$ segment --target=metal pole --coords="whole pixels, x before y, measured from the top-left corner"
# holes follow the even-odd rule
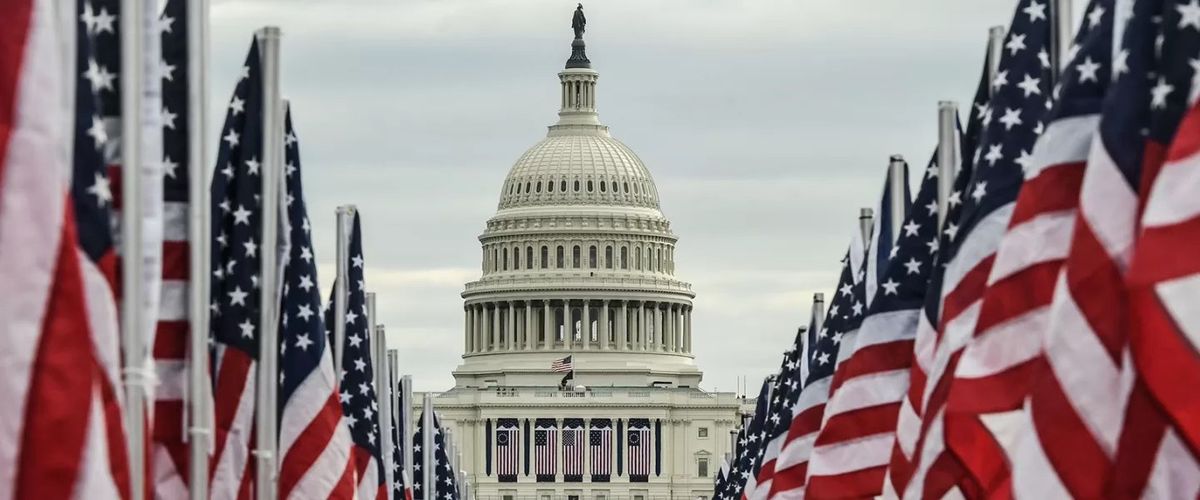
[[[889,185],[891,196],[889,201],[890,205],[891,218],[892,244],[896,242],[906,215],[906,199],[905,194],[908,181],[906,173],[906,163],[902,155],[891,155],[889,167]]]
[[[335,370],[340,381],[343,372],[342,361],[342,353],[344,348],[345,330],[345,321],[348,295],[347,283],[348,277],[349,241],[355,208],[352,204],[336,207],[336,275],[334,285],[334,296],[333,300],[334,320],[333,330],[334,336],[333,350]]]
[[[280,43],[281,33],[278,27],[267,26],[256,32],[260,42],[263,82],[263,158],[261,172],[262,236],[260,258],[260,355],[258,361],[258,404],[256,409],[257,421],[255,454],[258,460],[256,488],[258,500],[273,500],[277,493],[277,465],[276,459],[277,442],[278,332],[278,310],[281,284],[278,278],[278,234],[280,219],[281,184],[284,159],[284,137],[283,103],[280,90]]]
[[[425,393],[423,397],[422,454],[423,459],[422,470],[423,476],[421,498],[425,500],[435,500],[436,482],[435,470],[436,464],[434,456],[434,434],[435,428],[432,393]]]
[[[121,0],[121,9],[135,22],[122,22],[120,40],[122,66],[120,78],[121,104],[121,143],[120,152],[122,172],[121,189],[125,202],[121,215],[121,272],[122,294],[120,317],[121,335],[124,361],[123,380],[126,397],[126,426],[132,499],[142,500],[145,493],[145,389],[146,381],[142,316],[143,305],[142,262],[141,162],[140,154],[142,129],[142,24],[143,0]]]
[[[938,106],[938,151],[937,155],[938,177],[938,223],[939,235],[941,228],[945,226],[948,200],[952,190],[961,159],[959,152],[959,140],[957,126],[958,104],[953,101],[939,101]]]
[[[393,468],[393,450],[395,446],[392,437],[392,418],[393,414],[392,395],[393,391],[389,383],[392,378],[389,362],[384,361],[375,365],[376,387],[376,394],[378,409],[379,427],[381,435],[381,443],[382,459],[384,464],[385,482],[389,491],[392,491],[395,478]],[[386,345],[386,334],[384,325],[376,325],[374,329],[375,335],[372,346],[378,360],[386,360],[388,356]],[[371,305],[374,301],[369,299],[369,317],[374,317]],[[372,293],[370,299],[374,298]]]
[[[377,325],[375,311],[375,292],[365,292],[365,301],[368,329],[368,336],[374,335]],[[383,363],[383,357],[376,355],[384,351],[379,351],[374,345],[368,354],[372,366],[378,366]],[[377,388],[379,380],[377,376]]]
[[[412,414],[413,403],[412,380],[411,375],[404,375],[401,379],[401,397],[400,412],[401,426],[404,431],[401,436],[403,463],[402,471],[405,475],[407,486],[411,489],[413,485],[411,481],[416,479],[413,474],[414,448],[414,428]]]
[[[864,248],[869,247],[873,228],[874,216],[872,208],[862,207],[864,208],[860,208],[860,215],[859,220]]]
[[[186,5],[186,17],[188,64],[188,155],[189,203],[188,207],[190,254],[190,276],[200,277],[207,276],[210,269],[210,219],[207,142],[207,103],[209,17],[207,0],[190,0]],[[208,334],[209,330],[208,304],[210,291],[208,279],[189,279],[189,320],[188,389],[189,399],[187,436],[189,448],[189,478],[207,478],[212,431],[212,399],[209,378]],[[188,480],[189,496],[192,500],[208,500],[208,480]]]
[[[825,307],[824,294],[820,292],[814,293],[812,308],[813,325],[814,331],[819,332],[823,327]]]
[[[988,37],[987,54],[987,79],[990,99],[998,88],[993,83],[998,70],[1000,60],[1002,53],[1006,28],[1001,25],[989,27]]]
[[[1072,0],[1051,0],[1050,5],[1050,17],[1053,22],[1051,40],[1052,49],[1051,54],[1052,62],[1051,69],[1055,82],[1058,82],[1064,66],[1069,63],[1069,56],[1074,30],[1074,21],[1071,6]]]

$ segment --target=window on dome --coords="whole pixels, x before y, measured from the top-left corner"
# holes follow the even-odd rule
[[[520,257],[520,251],[519,247],[513,249],[513,270],[519,270],[521,262]]]
[[[547,192],[552,193],[554,192],[554,183],[552,179],[551,181],[547,183]]]
[[[522,190],[522,185],[519,183],[517,183],[516,186],[516,194],[521,194]]]
[[[594,269],[597,267],[597,250],[596,246],[592,245],[589,249],[589,268]]]
[[[507,247],[506,249],[505,247],[502,252],[503,258],[503,270],[508,270],[508,264],[509,266],[508,260],[509,256]]]
[[[659,272],[662,272],[663,268],[663,253],[661,248],[656,250],[656,266]]]
[[[587,190],[589,193],[594,191],[594,185],[592,180],[588,180],[587,183]]]
[[[635,262],[635,269],[639,271],[642,269],[642,253],[640,247],[635,250],[634,258]]]
[[[609,269],[613,269],[613,249],[611,246],[607,246],[605,252],[605,268]]]
[[[526,269],[534,269],[534,251],[532,246],[527,246],[526,253]]]
[[[636,182],[633,186],[634,188],[634,193],[636,194],[640,194],[639,186]]]
[[[536,184],[536,188],[535,188],[537,193],[541,193],[542,189],[542,181],[540,181]]]
[[[575,180],[573,185],[575,193],[580,191],[580,184],[579,180]]]
[[[573,268],[579,268],[581,263],[581,247],[577,245],[573,247]]]
[[[567,190],[567,182],[565,179],[560,181],[560,191],[565,193]]]
[[[623,184],[625,194],[626,193],[629,193],[630,190],[628,182],[624,182],[624,186]]]
[[[621,269],[628,270],[628,248],[623,246],[620,252],[620,263]]]
[[[493,247],[492,258],[492,270],[495,271],[499,270],[499,265],[498,250]]]
[[[541,260],[540,267],[545,270],[548,266],[549,261],[548,248],[547,246],[541,246]]]
[[[531,183],[527,181],[525,185],[525,193],[528,194],[532,191],[530,189],[531,187]]]
[[[604,193],[607,192],[606,185],[605,181],[600,181],[599,184],[600,192]]]
[[[561,269],[565,267],[564,258],[564,247],[560,245],[557,247],[556,258],[556,268]]]
[[[616,181],[612,181],[611,186],[611,190],[614,194],[618,192],[618,184]]]

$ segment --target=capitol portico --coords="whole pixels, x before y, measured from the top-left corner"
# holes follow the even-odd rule
[[[559,73],[558,118],[545,137],[519,157],[502,184],[498,207],[479,238],[482,248],[480,278],[464,286],[463,363],[454,370],[455,387],[436,396],[434,404],[464,452],[462,463],[477,498],[502,500],[533,499],[609,500],[692,499],[711,496],[713,477],[729,447],[729,431],[736,426],[739,403],[732,393],[709,393],[698,388],[703,375],[692,358],[694,338],[691,285],[676,276],[675,257],[677,238],[662,212],[657,188],[648,168],[629,147],[612,137],[597,113],[598,74],[584,51],[582,11],[578,9],[573,23],[576,33],[565,68]],[[568,431],[584,432],[589,444],[582,475],[566,471]],[[539,474],[531,464],[531,447],[559,446],[554,474]],[[518,474],[499,472],[502,445],[509,461],[515,444],[519,449]],[[551,371],[551,362],[571,356],[574,375],[563,388],[564,374]],[[634,469],[634,455],[652,447],[652,460]]]

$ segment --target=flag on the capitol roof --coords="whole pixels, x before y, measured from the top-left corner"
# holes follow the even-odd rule
[[[979,139],[981,155],[975,160],[970,180],[961,196],[962,211],[957,220],[945,220],[950,243],[942,248],[946,265],[941,282],[941,315],[922,397],[922,425],[915,458],[915,468],[906,492],[908,496],[941,496],[953,490],[969,496],[980,493],[977,484],[965,481],[960,458],[945,451],[944,412],[949,386],[965,344],[973,334],[983,293],[995,259],[995,253],[1008,225],[1026,170],[1031,163],[1034,144],[1044,128],[1044,118],[1050,102],[1051,62],[1049,55],[1053,19],[1045,4],[1032,0],[1022,0],[1018,5],[1004,41],[996,74],[991,83],[993,91],[984,119],[985,128]]]
[[[162,293],[153,353],[158,380],[155,395],[150,460],[155,493],[170,496],[186,495],[188,484],[188,447],[184,433],[185,412],[189,411],[184,398],[188,382],[188,342],[190,330],[188,307],[191,246],[189,242],[189,188],[194,181],[189,177],[190,134],[189,75],[192,71],[188,57],[186,0],[168,0],[160,17],[162,107],[163,111],[162,144],[162,190],[164,205],[162,257]]]
[[[1129,411],[1139,416],[1127,419],[1118,451],[1118,466],[1152,457],[1150,467],[1136,469],[1113,496],[1172,497],[1200,497],[1200,432],[1194,382],[1200,379],[1200,328],[1198,298],[1200,294],[1200,266],[1196,257],[1197,243],[1200,239],[1200,206],[1196,190],[1200,183],[1200,108],[1197,104],[1200,83],[1200,2],[1169,1],[1162,12],[1160,56],[1156,70],[1158,78],[1151,90],[1149,130],[1143,164],[1141,231],[1136,241],[1127,281],[1130,294],[1128,318],[1134,318],[1128,344],[1134,363],[1123,368],[1136,374],[1135,402]]]
[[[371,354],[372,334],[367,316],[360,214],[355,210],[349,240],[345,304],[345,335],[341,353],[342,376],[339,382],[341,408],[354,445],[352,449],[358,498],[386,498],[390,487],[386,482],[382,457],[379,417]],[[335,320],[333,306],[326,309],[326,324],[331,331]],[[330,304],[337,298],[331,295]]]
[[[1072,47],[1072,59],[1067,61],[1058,80],[1052,109],[1044,117],[1045,128],[1033,148],[1028,162],[1022,164],[1025,179],[1016,198],[1007,230],[999,242],[983,296],[978,305],[978,318],[971,338],[967,341],[950,380],[945,404],[944,431],[946,446],[959,461],[967,481],[983,492],[1002,491],[1013,481],[1010,465],[1017,459],[1017,446],[1029,434],[1012,432],[1014,417],[1022,421],[1029,385],[1039,366],[1043,341],[1050,326],[1050,307],[1060,267],[1069,247],[1087,154],[1098,126],[1100,106],[1108,86],[1112,44],[1113,0],[1092,0]],[[1040,486],[1025,492],[1032,495]]]
[[[93,495],[116,497],[130,495],[129,471],[119,397],[119,333],[112,284],[115,266],[110,226],[114,201],[102,154],[109,142],[100,113],[98,92],[113,92],[116,75],[95,61],[104,38],[117,39],[113,14],[106,13],[103,25],[83,15],[96,12],[85,2],[53,2],[46,0],[15,0],[6,4],[5,30],[0,30],[0,89],[0,108],[7,110],[0,118],[0,173],[0,266],[6,279],[0,281],[0,307],[0,374],[5,381],[5,405],[0,411],[0,420],[8,423],[0,431],[0,470],[0,496],[28,498],[66,498]],[[72,23],[61,23],[58,8],[64,9]]]
[[[843,260],[839,284],[821,327],[806,345],[804,355],[808,360],[809,369],[802,389],[791,405],[791,421],[782,450],[775,466],[776,470],[769,497],[788,499],[804,497],[813,442],[824,419],[824,412],[842,343],[847,334],[858,330],[865,312],[864,299],[864,279],[863,258],[858,259],[856,264],[853,254],[866,247],[862,239],[862,233],[856,229],[850,248]]]
[[[551,370],[555,373],[569,373],[573,371],[573,365],[572,356],[566,356],[566,357],[554,360],[551,364]]]
[[[433,456],[434,478],[433,497],[428,496],[424,493],[428,490],[423,483],[424,454],[429,451],[422,448],[423,438],[423,433],[426,428],[423,412],[421,417],[418,421],[414,442],[414,498],[422,500],[459,500],[459,494],[457,484],[457,474],[450,462],[444,438],[446,432],[441,426],[439,418],[434,414],[432,429],[434,433],[434,445]]]
[[[963,208],[962,197],[969,183],[974,168],[973,159],[983,156],[979,138],[991,113],[989,106],[991,83],[988,70],[992,66],[991,53],[985,58],[965,131],[959,130],[961,165],[955,176],[951,191],[948,196],[945,216],[946,226],[941,228],[934,227],[937,243],[930,266],[927,286],[923,293],[923,304],[918,304],[919,312],[916,322],[910,364],[907,390],[901,397],[895,428],[895,438],[887,466],[883,488],[885,496],[896,497],[903,493],[910,479],[922,420],[922,404],[926,379],[933,357],[941,308],[941,293],[946,254],[941,249],[949,247],[957,231],[948,224],[958,220]],[[936,215],[938,207],[936,201],[918,205],[920,210]]]
[[[211,253],[210,326],[214,408],[214,448],[210,491],[214,497],[234,497],[254,481],[251,455],[256,405],[256,370],[260,353],[260,288],[278,289],[275,285],[260,282],[260,257],[266,252],[277,252],[274,248],[261,248],[263,208],[260,203],[263,142],[263,87],[259,46],[254,39],[227,110],[211,187]]]
[[[938,247],[937,214],[938,171],[935,152],[923,174],[923,180],[904,224],[897,231],[897,239],[884,274],[853,345],[842,346],[854,351],[838,369],[832,383],[833,394],[827,404],[822,427],[814,442],[808,473],[807,494],[818,497],[867,497],[881,494],[886,470],[891,454],[897,415],[908,384],[914,337]]]
[[[346,473],[352,466],[351,454],[352,438],[343,418],[332,355],[321,311],[320,295],[309,221],[303,189],[298,140],[293,128],[290,105],[285,116],[285,196],[288,245],[283,274],[284,285],[280,316],[279,458],[279,498],[294,496],[351,497],[354,491],[353,476]]]

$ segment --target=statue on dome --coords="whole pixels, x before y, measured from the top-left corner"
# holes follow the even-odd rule
[[[586,21],[581,3],[579,3],[573,17],[572,23],[575,39],[580,40],[583,38],[583,34],[585,30]]]

